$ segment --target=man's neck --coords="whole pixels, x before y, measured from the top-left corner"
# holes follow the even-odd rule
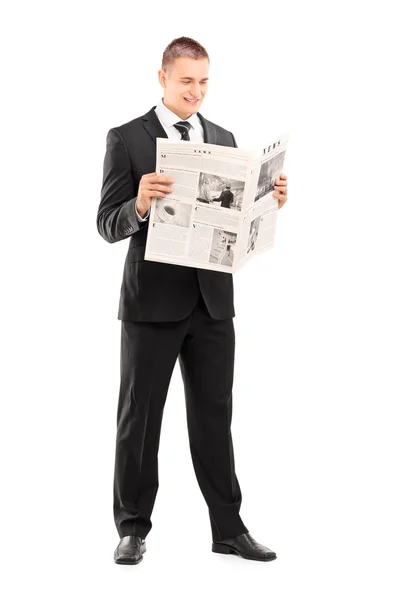
[[[164,100],[166,99],[162,99],[163,104],[172,112],[180,118],[180,119],[185,120],[189,119],[194,113],[184,114],[175,109],[176,108],[169,104]]]

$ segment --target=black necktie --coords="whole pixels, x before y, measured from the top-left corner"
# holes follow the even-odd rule
[[[183,140],[190,141],[189,130],[191,128],[191,124],[187,121],[181,121],[173,125],[181,134],[181,139]]]

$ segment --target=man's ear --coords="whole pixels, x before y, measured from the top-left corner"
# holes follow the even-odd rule
[[[165,84],[166,77],[166,73],[164,69],[160,69],[158,72],[158,76],[160,85],[164,88],[166,87],[166,82]]]

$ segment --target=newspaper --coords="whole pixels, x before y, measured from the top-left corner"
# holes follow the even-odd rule
[[[156,261],[232,273],[242,266],[254,255],[272,248],[274,243],[278,208],[278,200],[272,196],[275,181],[282,172],[289,136],[286,132],[262,150],[256,151],[204,143],[157,138],[156,174],[174,178],[173,191],[165,197],[153,199],[149,217],[149,226],[144,260]]]

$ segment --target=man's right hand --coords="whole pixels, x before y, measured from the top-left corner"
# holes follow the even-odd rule
[[[136,208],[139,215],[143,218],[146,213],[149,209],[153,198],[164,197],[169,193],[173,191],[173,188],[169,186],[176,181],[172,178],[158,175],[155,172],[143,175],[140,181],[136,203]]]

